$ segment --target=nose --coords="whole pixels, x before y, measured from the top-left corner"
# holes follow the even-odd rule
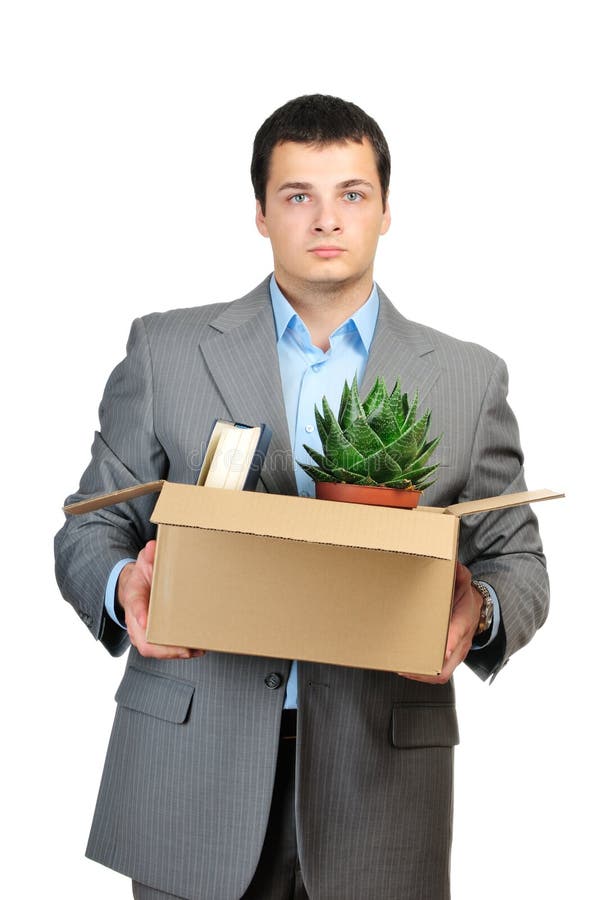
[[[340,219],[339,211],[335,204],[331,203],[320,203],[317,208],[312,227],[313,232],[320,235],[338,233],[342,232],[342,227]]]

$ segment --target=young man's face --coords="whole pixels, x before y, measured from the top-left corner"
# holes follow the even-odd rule
[[[261,234],[270,239],[273,251],[275,275],[281,287],[292,291],[310,286],[324,289],[363,284],[364,290],[370,292],[373,275],[373,263],[379,236],[388,230],[390,223],[388,204],[383,212],[381,187],[373,147],[367,138],[361,144],[351,141],[319,147],[292,142],[278,144],[273,151],[266,191],[266,213],[257,202],[256,224]]]

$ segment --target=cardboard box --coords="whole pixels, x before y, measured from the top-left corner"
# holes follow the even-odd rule
[[[157,548],[151,594],[147,636],[150,642],[230,652],[314,661],[364,668],[437,675],[442,668],[449,625],[461,516],[564,496],[548,490],[506,495],[442,508],[420,507],[415,510],[401,510],[262,493],[231,491],[159,481],[129,488],[66,507],[67,512],[79,514],[159,490],[159,496],[150,520],[158,524]]]

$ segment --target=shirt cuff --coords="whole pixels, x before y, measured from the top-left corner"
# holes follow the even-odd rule
[[[130,562],[134,563],[136,560],[132,558],[126,558],[119,561],[113,568],[109,576],[105,591],[104,606],[107,613],[114,622],[122,628],[126,630],[126,625],[118,617],[115,609],[116,597],[116,588],[119,576],[123,568]]]
[[[487,639],[480,643],[475,644],[475,637],[471,649],[473,651],[487,648],[497,636],[501,619],[500,606],[496,593],[493,587],[486,582],[479,579],[475,579],[487,588],[493,605],[493,620],[489,635],[484,634],[479,637]]]

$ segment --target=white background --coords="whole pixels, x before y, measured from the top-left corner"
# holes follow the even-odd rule
[[[125,661],[111,659],[60,597],[54,581],[51,538],[62,522],[61,505],[87,463],[98,404],[108,373],[123,355],[131,318],[142,313],[239,297],[270,271],[269,244],[255,232],[249,170],[252,137],[264,118],[287,99],[306,92],[334,93],[358,103],[380,122],[393,152],[392,228],[380,245],[376,278],[406,316],[489,347],[508,360],[512,404],[520,421],[529,486],[567,490],[567,499],[537,506],[552,578],[552,616],[529,648],[518,654],[490,688],[465,669],[457,675],[462,744],[457,750],[453,886],[455,899],[592,896],[596,793],[593,690],[596,634],[593,515],[595,464],[595,259],[597,234],[596,33],[592,2],[537,2],[303,3],[204,4],[184,2],[21,2],[4,5],[0,21],[2,310],[4,606],[2,789],[5,834],[1,892],[9,897],[117,898],[130,896],[127,880],[82,858],[113,713],[113,697]]]

